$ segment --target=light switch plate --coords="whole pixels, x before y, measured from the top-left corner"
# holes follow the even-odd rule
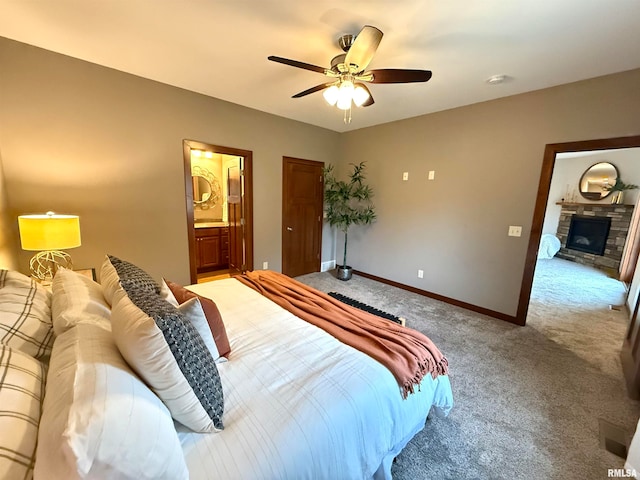
[[[517,237],[521,237],[522,233],[522,227],[520,226],[509,226],[508,235],[509,236]]]
[[[409,176],[409,173],[407,172],[403,172],[403,176],[402,177],[403,181],[407,181]]]
[[[428,179],[430,180],[434,180],[435,176],[435,172],[436,171],[432,170],[428,172]]]

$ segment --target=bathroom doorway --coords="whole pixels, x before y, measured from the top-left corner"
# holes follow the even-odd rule
[[[252,151],[225,147],[184,139],[183,146],[187,219],[191,284],[240,274],[253,268]]]

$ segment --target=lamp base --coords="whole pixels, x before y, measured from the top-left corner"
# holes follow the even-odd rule
[[[42,251],[33,256],[30,261],[30,269],[32,276],[41,282],[50,281],[52,280],[58,268],[61,267],[72,269],[72,263],[70,255],[61,251]]]

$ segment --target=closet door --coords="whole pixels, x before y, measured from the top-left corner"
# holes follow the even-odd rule
[[[282,247],[282,272],[292,277],[308,273],[320,271],[323,203],[323,171],[324,163],[321,162],[283,157],[283,202]]]

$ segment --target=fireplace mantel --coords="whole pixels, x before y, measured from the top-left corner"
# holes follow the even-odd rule
[[[572,207],[579,206],[589,206],[606,207],[610,208],[623,207],[628,207],[632,208],[636,205],[632,204],[618,204],[594,202],[590,203],[568,202],[556,202],[556,205]]]

